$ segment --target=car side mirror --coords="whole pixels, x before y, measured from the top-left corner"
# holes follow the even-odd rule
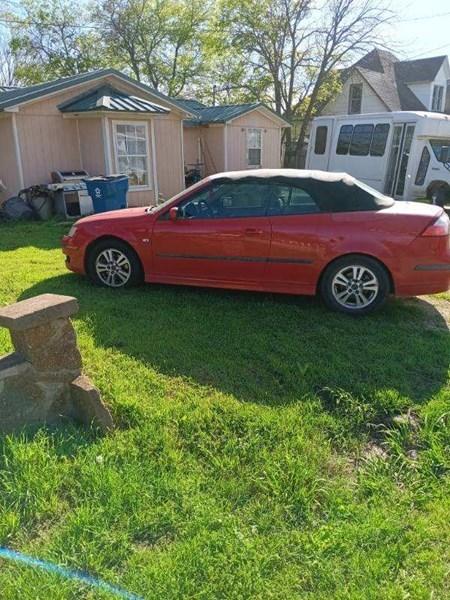
[[[440,161],[444,163],[448,162],[449,160],[449,147],[447,146],[442,146],[440,154]]]
[[[179,210],[178,207],[171,207],[169,211],[169,216],[170,220],[174,222],[178,219],[179,214]]]

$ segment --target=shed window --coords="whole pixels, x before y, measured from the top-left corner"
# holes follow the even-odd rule
[[[362,84],[351,84],[349,90],[349,105],[348,110],[349,114],[360,114],[362,107],[362,93],[363,89]]]
[[[149,187],[150,183],[149,170],[149,161],[147,123],[114,123],[114,135],[115,145],[116,167],[118,172],[124,174],[128,175],[130,186],[137,187]]]
[[[318,126],[316,130],[315,141],[314,153],[317,155],[323,155],[326,149],[328,126]]]
[[[375,127],[370,148],[370,155],[380,157],[384,155],[385,150],[388,136],[390,128],[390,124],[386,124],[378,123]]]
[[[340,129],[339,135],[336,148],[336,154],[340,155],[344,155],[348,154],[349,149],[352,137],[353,129],[353,125],[343,125]]]
[[[255,128],[249,128],[247,131],[247,162],[248,166],[256,167],[260,167],[262,163],[261,159],[262,157],[262,133],[261,129]]]
[[[374,127],[372,124],[361,124],[354,127],[350,149],[350,155],[361,156],[366,156],[369,154],[369,150],[371,143]]]
[[[444,88],[443,86],[438,85],[434,85],[433,90],[432,105],[431,109],[438,112],[442,111],[443,96]]]

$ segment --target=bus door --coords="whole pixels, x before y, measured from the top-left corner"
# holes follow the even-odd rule
[[[388,166],[384,192],[387,195],[398,199],[402,199],[404,195],[409,157],[415,129],[415,124],[407,123],[394,123]]]

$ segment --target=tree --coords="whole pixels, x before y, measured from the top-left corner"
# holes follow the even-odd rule
[[[191,84],[200,77],[203,70],[203,39],[208,19],[208,0],[104,0],[94,15],[104,32],[106,42],[114,53],[131,71],[138,81],[147,81],[155,88],[175,96],[180,94],[187,84]]]
[[[106,62],[98,28],[89,24],[87,12],[68,0],[22,0],[14,13],[9,13],[6,20],[10,23],[10,50],[15,55],[16,69],[16,76],[22,83],[31,84],[50,79],[71,75],[101,67]]]
[[[379,41],[379,30],[391,17],[391,13],[376,0],[331,0],[320,9],[314,0],[221,0],[216,12],[213,39],[216,46],[223,46],[222,54],[234,56],[234,63],[229,73],[232,86],[240,85],[257,99],[268,102],[277,113],[288,119],[300,119],[300,126],[295,149],[298,158],[303,147],[310,120],[338,89],[340,84],[336,71],[338,67]],[[291,134],[288,129],[285,134],[287,143]],[[216,49],[216,57],[222,53]]]

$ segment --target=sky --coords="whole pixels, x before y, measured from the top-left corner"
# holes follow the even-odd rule
[[[385,32],[387,43],[398,57],[404,59],[409,59],[450,54],[450,2],[446,0],[391,0],[391,7],[398,16],[393,25],[387,28]]]

